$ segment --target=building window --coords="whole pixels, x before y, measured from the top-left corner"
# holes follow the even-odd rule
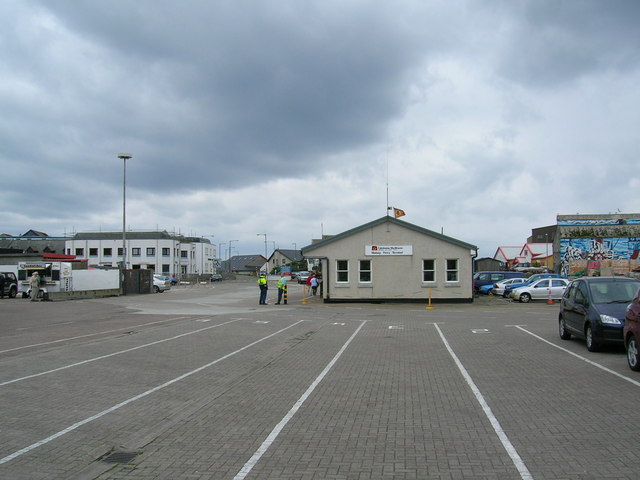
[[[434,259],[423,259],[423,274],[422,282],[435,282],[436,278],[436,263]]]
[[[132,256],[136,257],[141,255],[141,248],[133,248],[131,249],[132,253]]]
[[[369,283],[372,281],[371,268],[371,260],[359,260],[359,281],[363,283]]]
[[[171,250],[172,249],[163,247],[162,250],[162,256],[165,257],[170,257],[171,255]]]
[[[168,264],[162,264],[162,273],[170,274],[170,265]]]
[[[181,258],[189,258],[188,255],[189,252],[185,250],[183,251],[181,251],[180,254]]]
[[[458,276],[459,278],[458,265],[458,259],[446,259],[446,282],[459,282]]]
[[[146,250],[146,255],[149,256],[155,256],[155,248],[152,247],[148,247]]]
[[[75,255],[78,256],[84,256],[84,248],[76,248],[75,251]]]
[[[119,256],[123,256],[123,248],[121,247],[117,249],[117,255]]]
[[[103,256],[107,257],[111,257],[112,255],[112,248],[104,248],[103,251]]]
[[[89,256],[92,257],[97,257],[98,255],[98,248],[90,248],[89,251]]]
[[[339,283],[348,283],[349,279],[348,260],[336,260],[336,281]]]

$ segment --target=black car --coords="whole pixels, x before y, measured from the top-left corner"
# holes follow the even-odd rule
[[[617,344],[623,344],[623,331],[626,309],[640,287],[640,280],[624,277],[584,277],[573,280],[566,290],[561,301],[559,317],[559,334],[561,339],[568,340],[574,335],[580,338],[584,338],[589,351],[597,351],[604,343]]]
[[[0,273],[4,278],[4,290],[3,294],[11,298],[15,298],[17,294],[18,288],[17,280],[16,275],[12,272],[0,272]]]
[[[211,283],[212,282],[221,281],[223,280],[223,276],[220,274],[212,274],[210,278]]]

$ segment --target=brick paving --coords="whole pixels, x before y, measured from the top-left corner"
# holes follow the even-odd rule
[[[640,387],[588,364],[527,334],[515,325],[638,381],[619,349],[590,354],[580,341],[561,342],[556,333],[557,307],[542,303],[512,304],[499,299],[482,299],[472,305],[437,305],[430,311],[423,305],[324,305],[316,298],[301,306],[301,288],[291,285],[289,306],[257,306],[257,287],[241,280],[209,288],[176,289],[157,295],[35,304],[17,299],[0,303],[0,383],[58,368],[62,370],[1,386],[0,459],[30,449],[0,464],[0,478],[86,480],[233,479],[317,379],[315,387],[243,479],[438,479],[523,479],[438,333],[438,328],[470,376],[534,479],[636,479],[640,461],[637,447],[638,415],[633,408]],[[107,464],[98,458],[112,451],[138,453],[129,464]],[[102,359],[64,368],[97,357]],[[44,442],[68,427],[68,432]]]

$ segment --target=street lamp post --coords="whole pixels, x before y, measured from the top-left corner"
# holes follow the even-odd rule
[[[265,254],[266,264],[267,266],[266,268],[267,272],[266,270],[267,275],[269,273],[269,269],[267,251],[267,233],[258,233],[257,236],[264,236],[265,250]]]
[[[229,240],[228,243],[228,268],[230,274],[231,272],[231,246],[232,242],[237,242],[240,240]]]
[[[223,259],[222,246],[227,244],[226,243],[226,242],[222,243],[219,243],[218,246],[217,254],[219,259],[220,259],[220,266],[222,266]]]
[[[123,218],[122,241],[123,256],[122,259],[122,270],[126,269],[126,160],[132,158],[132,155],[128,153],[120,153],[117,157],[123,160]]]

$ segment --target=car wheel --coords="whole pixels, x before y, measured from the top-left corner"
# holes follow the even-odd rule
[[[531,299],[531,295],[527,293],[522,293],[519,298],[519,301],[522,303],[529,303]]]
[[[154,293],[159,293],[160,291],[159,287],[155,285],[154,284],[153,291],[154,289]]]
[[[588,325],[585,330],[585,338],[587,350],[591,352],[595,352],[599,350],[599,345],[593,336],[593,332],[591,327],[592,326]]]
[[[571,338],[571,334],[567,331],[566,326],[566,324],[564,318],[560,318],[559,323],[559,335],[562,340],[568,340]]]
[[[11,298],[15,298],[17,295],[17,288],[11,288],[9,292],[9,297]]]
[[[640,353],[637,340],[635,336],[632,334],[628,341],[626,346],[627,352],[627,357],[629,368],[634,371],[640,371]]]
[[[494,295],[494,293],[493,289],[489,289],[487,292],[487,295]]]

